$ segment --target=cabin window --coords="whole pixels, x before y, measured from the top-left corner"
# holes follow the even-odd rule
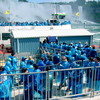
[[[2,40],[6,40],[10,39],[10,33],[2,33]]]
[[[64,19],[66,17],[61,15],[60,14],[59,19]]]

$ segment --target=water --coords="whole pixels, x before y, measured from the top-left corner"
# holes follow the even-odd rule
[[[75,29],[79,28],[77,29],[83,29],[83,28],[88,30],[90,32],[94,34],[93,37],[93,44],[95,45],[99,45],[100,47],[100,39],[99,41],[100,37],[100,24],[93,24],[89,23],[91,24],[84,24],[86,25],[82,24],[72,24],[72,28]]]
[[[17,2],[17,0],[16,1],[14,0],[0,0],[0,10],[1,8],[0,15],[0,21],[12,21],[10,22],[17,21],[22,22],[26,21],[30,22],[31,21],[45,21],[51,18],[51,14],[56,13],[66,13],[67,17],[66,15],[66,20],[75,21],[73,22],[77,21],[81,20],[81,22],[83,17],[82,13],[83,13],[81,5],[78,9],[80,10],[76,11],[73,11],[71,5],[67,5],[53,4],[41,4],[33,3],[21,2]],[[80,13],[80,18],[76,18],[78,17],[74,14],[79,11]],[[8,10],[10,10],[10,14],[6,14],[4,13]]]

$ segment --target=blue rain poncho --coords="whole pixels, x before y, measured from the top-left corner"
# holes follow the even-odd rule
[[[40,70],[43,71],[45,70],[46,66],[46,64],[45,64],[43,59],[40,59],[37,64],[38,65]]]
[[[78,46],[78,44],[76,43],[74,43],[74,47],[77,48]]]
[[[22,59],[20,63],[20,69],[25,68],[27,68],[26,58],[24,57],[22,57]]]
[[[73,46],[71,50],[71,56],[75,55],[76,51],[75,47]]]
[[[83,44],[79,42],[78,45],[79,48],[83,48]]]
[[[6,61],[6,63],[4,67],[4,68],[7,73],[8,74],[12,74],[12,66],[10,61]]]
[[[78,55],[81,55],[81,50],[77,49],[76,52]]]
[[[55,55],[54,53],[53,59],[53,63],[56,64],[60,63],[61,59],[61,57],[57,52]]]
[[[44,62],[45,64],[48,60],[48,58],[46,53],[44,53],[41,55],[41,59],[43,56],[44,60]]]
[[[18,62],[16,58],[14,57],[12,60],[13,70],[17,70],[18,69],[17,62]]]
[[[77,65],[75,61],[74,62],[75,58],[73,57],[71,57],[69,61],[69,68],[75,68]]]
[[[9,98],[9,85],[8,81],[7,76],[0,76],[0,100],[4,99],[2,100],[4,100],[5,97],[5,99],[6,100],[6,98]],[[0,75],[4,75],[8,74],[4,71],[2,71],[1,73],[0,71]],[[8,99],[8,100],[9,100],[10,99]]]
[[[27,63],[27,68],[29,72],[33,72],[34,70],[33,66],[34,64],[33,60],[28,60]]]
[[[34,73],[34,85],[37,91],[41,91],[41,79],[43,78],[40,73],[36,73],[35,75]],[[34,72],[41,72],[41,70],[39,69],[34,69]]]
[[[58,76],[62,77],[61,78],[60,86],[62,86],[63,83],[65,83],[65,81],[68,76],[68,71],[62,71],[58,73]],[[59,69],[68,69],[70,65],[68,61],[62,61],[59,67]]]
[[[87,57],[91,57],[91,49],[93,48],[89,47],[88,47],[84,48],[84,49]]]
[[[94,58],[98,56],[98,54],[96,50],[97,49],[91,49],[90,54],[89,56]]]
[[[13,76],[8,76],[9,89],[9,98],[13,97],[12,96],[12,92],[13,80]],[[8,74],[12,74],[12,66],[10,61],[7,61],[5,66],[4,67],[4,68],[7,73]]]
[[[62,61],[60,67],[59,65],[59,69],[68,69],[70,65],[68,61]]]
[[[76,70],[72,72],[74,73],[73,74],[71,79],[72,81],[71,85],[72,83],[72,92],[73,96],[75,94],[81,94],[82,93],[82,89],[83,77],[83,71],[81,70]]]
[[[5,72],[8,74],[12,74],[12,67],[11,62],[7,61],[5,66],[4,67]],[[13,77],[12,76],[8,76],[8,78],[10,85],[12,85],[12,81]]]
[[[43,99],[46,99],[46,95],[49,96],[50,99],[52,97],[52,93],[53,83],[53,74],[54,76],[53,72],[49,72],[46,74],[45,75],[43,78],[44,79],[42,83],[41,81],[42,85],[43,91],[41,92],[43,96],[42,95]],[[46,92],[46,88],[47,90],[47,95]],[[48,70],[49,69],[45,70],[48,71]],[[49,94],[48,95],[48,93],[49,93]]]
[[[21,82],[23,82],[24,86],[24,98],[25,96],[24,100],[32,100],[33,96],[32,83],[31,75],[29,74],[25,75],[22,75]]]
[[[70,90],[72,86],[72,79],[71,79],[73,75],[73,70],[69,70],[71,71],[68,71],[68,89],[66,90]],[[76,62],[74,61],[75,59],[76,58],[72,57],[69,59],[69,65],[70,63],[69,68],[76,68],[77,66]]]
[[[16,73],[15,69],[16,70],[18,70],[17,62],[18,62],[16,57],[10,55],[9,58],[11,58],[11,60],[12,70],[14,70],[13,73]]]
[[[39,93],[41,97],[42,96],[44,97],[46,97],[42,95],[45,95],[43,84],[44,84],[44,78],[46,74],[44,73],[35,73],[31,75],[32,83],[32,88],[34,91],[35,92]],[[41,70],[39,69],[34,69],[33,73],[34,72],[41,72]]]
[[[80,56],[80,60],[88,60],[88,59],[85,54],[84,54]]]
[[[55,67],[53,61],[48,60],[46,63],[46,64],[51,70],[55,69]]]

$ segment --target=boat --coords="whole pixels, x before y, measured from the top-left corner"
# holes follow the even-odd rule
[[[84,29],[73,29],[71,28],[71,22],[70,21],[67,21],[65,20],[66,14],[65,13],[54,13],[54,14],[53,13],[51,19],[47,20],[46,22],[38,22],[38,21],[35,21],[36,22],[24,23],[19,26],[18,26],[18,23],[14,23],[12,25],[9,26],[1,26],[0,29],[1,30],[1,38],[4,38],[2,37],[4,34],[9,34],[8,39],[9,39],[9,41],[5,40],[4,41],[7,41],[6,43],[7,43],[7,46],[9,44],[9,47],[12,47],[14,51],[17,53],[19,53],[24,51],[24,52],[30,52],[34,54],[36,54],[37,53],[37,51],[40,51],[38,49],[39,48],[39,44],[41,40],[41,42],[43,42],[43,40],[48,38],[50,40],[50,42],[55,42],[56,41],[56,39],[59,40],[59,43],[62,43],[63,41],[66,41],[67,43],[70,43],[73,42],[74,44],[75,42],[79,42],[79,41],[83,43],[88,42],[89,45],[91,45],[91,41],[92,41],[93,34]],[[31,45],[32,49],[31,49],[31,52],[29,48],[24,49],[26,48],[21,46],[22,42],[24,43],[25,45],[22,46],[24,46],[27,45],[27,43],[25,42],[30,41],[30,42],[28,42],[28,45]],[[34,48],[34,46],[36,46],[36,43],[37,43],[37,48]],[[30,44],[30,42],[33,42]],[[5,45],[4,43],[1,43]],[[10,51],[9,49],[6,49]],[[1,40],[2,42],[4,42]],[[4,35],[7,36],[7,35]],[[34,42],[36,42],[34,43]],[[35,45],[33,46],[33,45]],[[31,39],[32,39],[32,40]],[[27,46],[26,46],[27,47]],[[17,47],[17,48],[16,48]],[[20,47],[21,47],[21,48]],[[23,50],[22,50],[23,49]],[[26,50],[26,51],[25,50]],[[33,52],[34,51],[34,52]]]
[[[1,46],[3,43],[6,47],[7,45],[7,50],[9,50],[8,47],[10,47],[11,43],[10,35],[13,29],[14,30],[46,30],[61,29],[71,29],[71,22],[69,21],[65,21],[66,13],[53,13],[52,15],[51,13],[51,17],[50,19],[45,21],[46,22],[41,22],[37,21],[33,22],[1,22],[0,25],[0,42]]]

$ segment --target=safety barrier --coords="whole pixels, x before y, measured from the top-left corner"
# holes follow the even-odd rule
[[[2,84],[1,82],[0,85],[0,90],[1,92],[1,89],[4,94],[0,95],[6,99],[7,97],[16,100],[35,100],[44,99],[46,100],[51,99],[49,100],[64,98],[81,97],[87,97],[87,96],[91,97],[96,95],[100,95],[100,66],[96,67],[91,67],[75,68],[67,69],[51,70],[39,72],[25,73],[10,74],[4,75],[0,75],[0,82],[3,80]]]
[[[0,75],[0,82],[3,82],[1,83],[0,84],[0,100],[2,99],[3,100],[26,100],[43,99],[47,100],[47,82],[46,80],[47,72],[36,72],[32,73],[26,73],[10,74],[6,74],[6,75],[4,74]],[[43,87],[45,88],[42,88]]]

